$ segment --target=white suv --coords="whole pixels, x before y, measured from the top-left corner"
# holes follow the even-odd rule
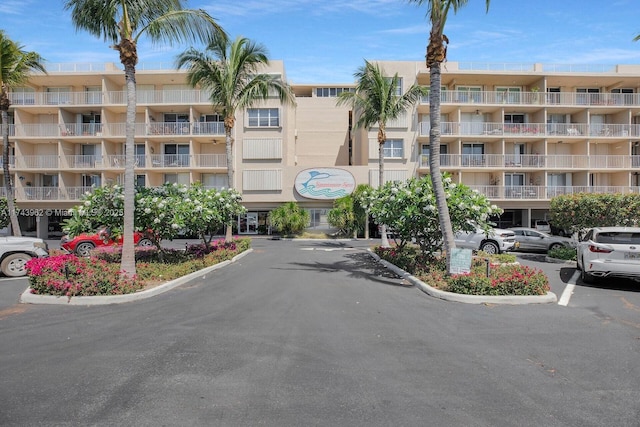
[[[640,281],[640,227],[601,227],[591,229],[577,245],[577,266],[581,273],[581,280],[585,283],[592,283],[595,278],[604,278],[608,277],[619,278],[626,278]]]
[[[26,262],[35,257],[44,257],[48,256],[48,250],[47,245],[42,239],[27,237],[5,236],[0,238],[0,271],[6,276],[15,277],[27,275],[25,266]]]
[[[510,251],[518,247],[515,239],[515,235],[514,231],[495,228],[490,230],[488,234],[479,227],[473,232],[462,231],[455,234],[455,241],[456,247],[483,251],[492,254],[498,254],[504,252]]]

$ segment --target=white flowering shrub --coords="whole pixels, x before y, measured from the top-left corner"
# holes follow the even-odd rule
[[[429,254],[441,250],[443,238],[439,222],[434,192],[430,177],[426,176],[419,179],[413,178],[403,182],[388,182],[381,188],[362,194],[362,204],[378,224],[384,224],[393,231],[396,240],[400,247],[413,240],[420,246],[422,253]],[[443,181],[453,232],[475,229],[472,224],[476,224],[482,228],[487,229],[492,225],[490,217],[501,214],[502,210],[496,206],[491,204],[487,197],[463,184],[454,183],[446,173],[443,177]]]
[[[161,240],[172,240],[182,232],[188,232],[198,235],[207,246],[210,242],[213,233],[226,223],[230,223],[240,214],[245,212],[245,208],[240,204],[242,196],[233,189],[206,189],[197,183],[188,188],[181,184],[166,184],[160,187],[136,187],[135,201],[134,230],[144,232],[159,249]],[[121,235],[123,228],[123,189],[119,186],[97,187],[82,196],[80,204],[70,209],[71,216],[65,221],[64,230],[67,234],[74,236],[84,232],[93,232],[100,227],[107,226],[115,237]]]

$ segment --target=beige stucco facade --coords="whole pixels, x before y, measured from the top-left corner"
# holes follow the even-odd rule
[[[441,166],[453,179],[477,189],[506,211],[500,225],[526,225],[535,219],[543,219],[554,195],[581,192],[638,192],[640,185],[640,66],[624,65],[607,67],[534,64],[470,64],[450,62],[443,65],[441,102],[442,108]],[[50,64],[47,75],[33,75],[27,86],[12,92],[10,139],[13,155],[10,159],[18,206],[25,211],[22,220],[27,231],[47,238],[62,210],[72,207],[91,186],[122,182],[124,167],[124,131],[126,103],[123,72],[117,64]],[[255,215],[255,225],[263,225],[267,212],[283,202],[295,200],[314,212],[314,226],[322,226],[322,217],[333,201],[309,199],[297,193],[293,184],[298,173],[309,168],[336,168],[348,171],[358,184],[378,185],[377,129],[353,129],[356,118],[347,106],[336,106],[337,93],[355,86],[329,83],[292,85],[296,98],[296,106],[281,105],[275,98],[238,114],[234,135],[235,188],[242,192],[244,205]],[[137,68],[136,167],[139,185],[156,186],[166,182],[200,183],[216,187],[228,186],[222,119],[203,92],[186,86],[184,71]],[[388,143],[385,147],[385,179],[400,180],[428,174],[429,102],[426,97],[410,112],[387,126]],[[389,76],[398,73],[404,90],[414,83],[429,86],[429,70],[419,61],[389,61],[380,63]],[[284,63],[273,60],[268,71],[286,77]],[[256,226],[240,231],[257,232]]]

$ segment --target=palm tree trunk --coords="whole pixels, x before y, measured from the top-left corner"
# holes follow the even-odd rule
[[[450,218],[440,167],[441,112],[440,103],[441,71],[441,63],[436,61],[430,65],[430,154],[429,158],[430,172],[437,208],[439,221],[443,237],[444,250],[446,255],[447,272],[450,272],[451,251],[455,246],[455,241]]]
[[[234,174],[233,151],[233,146],[232,127],[225,124],[225,132],[226,154],[227,162],[228,184],[228,189],[234,189]],[[225,240],[227,242],[231,242],[233,239],[233,218],[229,218],[226,225]]]
[[[1,111],[2,125],[3,151],[2,161],[3,165],[4,184],[7,200],[7,205],[11,226],[13,236],[21,236],[21,231],[15,207],[13,189],[9,167],[9,155],[10,157],[9,136],[8,111],[3,107]]]
[[[124,203],[123,234],[123,240],[121,264],[121,270],[125,276],[131,277],[136,274],[134,239],[133,241],[134,229],[135,191],[135,174],[134,167],[135,147],[134,143],[136,111],[136,90],[135,67],[132,63],[125,63],[125,76],[127,96],[126,130],[125,149]]]
[[[386,138],[385,132],[383,124],[379,124],[378,136],[379,150],[379,190],[384,186],[384,145]],[[381,243],[381,247],[390,247],[386,230],[386,224],[380,224]]]

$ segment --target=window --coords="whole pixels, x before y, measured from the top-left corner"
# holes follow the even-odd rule
[[[480,103],[482,100],[482,87],[478,86],[457,86],[456,90],[458,98],[455,102],[466,103]]]
[[[462,153],[462,164],[465,166],[473,166],[484,165],[484,144],[475,143],[477,144],[471,144],[463,144]]]
[[[309,209],[310,217],[310,222],[309,229],[325,229],[330,227],[328,223],[327,216],[329,209]]]
[[[397,80],[397,84],[395,88],[395,95],[398,96],[402,96],[403,85],[403,81],[402,77],[398,77]],[[393,78],[388,78],[389,82],[392,82]]]
[[[619,88],[617,89],[612,89],[610,93],[617,94],[621,94],[620,97],[622,97],[622,102],[626,105],[634,105],[634,89],[630,88]],[[620,98],[616,97],[613,101],[614,104],[620,104]]]
[[[504,123],[512,123],[521,124],[525,123],[525,119],[524,114],[505,114],[504,117]]]
[[[17,87],[12,89],[9,95],[12,104],[27,105],[33,105],[35,102],[35,89],[28,87]]]
[[[449,156],[447,155],[448,151],[448,146],[444,144],[440,144],[440,166],[448,166],[450,162],[449,161]],[[422,160],[421,164],[424,166],[429,166],[430,144],[422,144],[421,149]]]
[[[403,139],[387,139],[384,144],[383,149],[383,154],[384,158],[403,158],[404,154],[403,145]]]
[[[46,90],[46,94],[47,104],[55,105],[58,104],[71,104],[71,91],[69,87],[47,87]]]
[[[600,93],[600,88],[579,88],[575,91],[577,92],[576,101],[579,104],[595,104],[597,105],[602,103],[602,99]]]
[[[189,144],[164,144],[164,166],[189,166]]]
[[[214,188],[219,189],[228,187],[228,174],[201,174],[201,181],[202,185],[206,188]]]
[[[276,108],[252,108],[248,110],[248,127],[280,127],[279,114],[279,110]]]
[[[521,89],[518,87],[497,87],[496,89],[497,95],[497,99],[498,103],[516,104],[521,102],[520,95]]]
[[[316,97],[337,97],[343,92],[355,92],[355,88],[337,88],[334,87],[330,88],[316,88]]]
[[[547,89],[547,97],[548,103],[553,104],[559,104],[561,101],[561,94],[560,96],[561,91],[559,87],[551,87]]]
[[[85,104],[102,104],[102,90],[101,86],[86,86],[85,89]]]
[[[188,173],[178,173],[176,174],[164,174],[164,182],[167,183],[172,184],[176,183],[179,184],[189,185],[190,181],[190,174]]]
[[[146,185],[146,175],[142,174],[143,175],[136,175],[135,183],[135,187],[145,187]]]

